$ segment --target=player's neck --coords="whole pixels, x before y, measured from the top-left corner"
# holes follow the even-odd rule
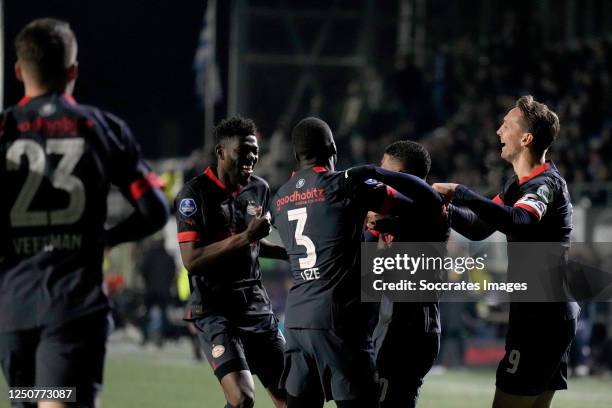
[[[542,165],[545,161],[545,154],[538,158],[530,152],[526,152],[518,156],[516,160],[512,162],[513,167],[515,173],[519,179],[527,176],[533,172],[537,167]]]
[[[50,87],[43,86],[33,83],[24,82],[24,91],[26,96],[30,98],[34,98],[52,93],[69,94],[68,89],[54,89]]]
[[[233,191],[238,189],[239,185],[232,183],[230,176],[227,172],[224,171],[222,167],[218,166],[215,168],[215,172],[217,177],[225,186],[229,191]]]

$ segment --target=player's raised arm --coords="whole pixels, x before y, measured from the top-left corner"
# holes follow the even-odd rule
[[[111,182],[116,185],[136,210],[131,215],[106,231],[105,236],[105,246],[110,247],[121,243],[140,239],[160,229],[166,224],[169,213],[169,206],[161,189],[163,184],[159,178],[140,157],[140,152],[126,124],[112,115],[106,114],[100,126],[109,126],[106,130],[112,148],[111,152],[113,164],[111,178]]]
[[[528,195],[511,207],[504,204],[498,200],[491,200],[473,191],[462,185],[450,183],[435,183],[433,188],[448,199],[470,209],[480,220],[496,230],[498,230],[505,234],[511,235],[533,225],[538,223],[545,211],[548,203],[546,198],[535,195]],[[459,212],[457,218],[461,217]],[[472,218],[468,214],[468,218]]]
[[[202,244],[202,240],[201,233],[189,229],[181,228],[181,224],[188,225],[183,221],[179,220],[179,234],[178,234],[181,256],[183,262],[187,270],[192,274],[203,274],[207,269],[234,254],[250,244],[263,238],[269,234],[271,226],[269,218],[264,216],[260,216],[252,219],[247,228],[242,232],[228,237],[219,241],[211,243],[207,245]],[[192,225],[198,225],[197,222]]]
[[[441,212],[444,204],[440,195],[421,178],[409,174],[390,171],[370,165],[353,167],[346,172],[347,176],[360,186],[357,190],[365,201],[369,203],[369,209],[384,214],[400,215],[406,211],[417,208],[421,210],[436,212]]]
[[[452,229],[453,229],[468,239],[475,241],[480,241],[485,239],[495,232],[494,228],[484,222],[469,208],[451,204],[449,207],[449,211]]]

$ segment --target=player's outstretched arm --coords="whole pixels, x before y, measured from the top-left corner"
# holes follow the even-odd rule
[[[523,208],[516,206],[512,207],[497,203],[472,191],[465,186],[448,183],[440,183],[432,186],[439,192],[455,203],[468,208],[474,212],[476,216],[491,227],[505,234],[510,235],[514,234],[527,227],[535,224],[539,222],[539,218]]]
[[[491,227],[480,219],[473,211],[468,208],[455,205],[449,205],[449,211],[451,223],[451,227],[456,231],[465,237],[471,240],[476,241],[484,240],[496,231]]]
[[[254,242],[263,238],[269,234],[271,228],[270,219],[265,216],[260,216],[252,219],[246,230],[217,242],[203,246],[197,241],[180,242],[180,250],[183,263],[186,269],[192,274],[202,274],[212,266]]]
[[[417,206],[428,209],[441,209],[443,205],[443,200],[439,193],[435,190],[421,178],[409,174],[390,171],[382,168],[369,165],[353,167],[346,172],[354,179],[364,181],[368,179],[374,179],[393,188],[405,196],[413,200]]]
[[[128,218],[120,222],[106,231],[105,236],[105,247],[111,247],[121,243],[141,239],[155,232],[160,229],[166,224],[169,213],[169,206],[162,192],[159,188],[152,188],[141,196],[133,204],[136,210]]]

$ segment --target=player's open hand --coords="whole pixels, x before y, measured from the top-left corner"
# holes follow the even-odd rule
[[[271,222],[269,214],[265,214],[267,215],[254,217],[250,222],[245,232],[249,242],[257,241],[265,237],[270,234],[271,228]]]
[[[450,202],[454,196],[458,184],[454,183],[434,183],[432,187],[435,190],[443,196],[446,202]]]

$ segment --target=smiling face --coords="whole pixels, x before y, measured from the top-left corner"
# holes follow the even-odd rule
[[[222,143],[217,146],[217,151],[218,163],[228,177],[230,182],[233,186],[244,185],[248,183],[258,159],[259,152],[257,138],[252,134],[247,136],[236,136],[224,138]]]
[[[506,114],[502,124],[496,132],[500,139],[501,147],[501,158],[509,162],[514,161],[524,149],[526,149],[533,139],[531,133],[527,132],[523,124],[522,114],[519,108],[515,107]]]

